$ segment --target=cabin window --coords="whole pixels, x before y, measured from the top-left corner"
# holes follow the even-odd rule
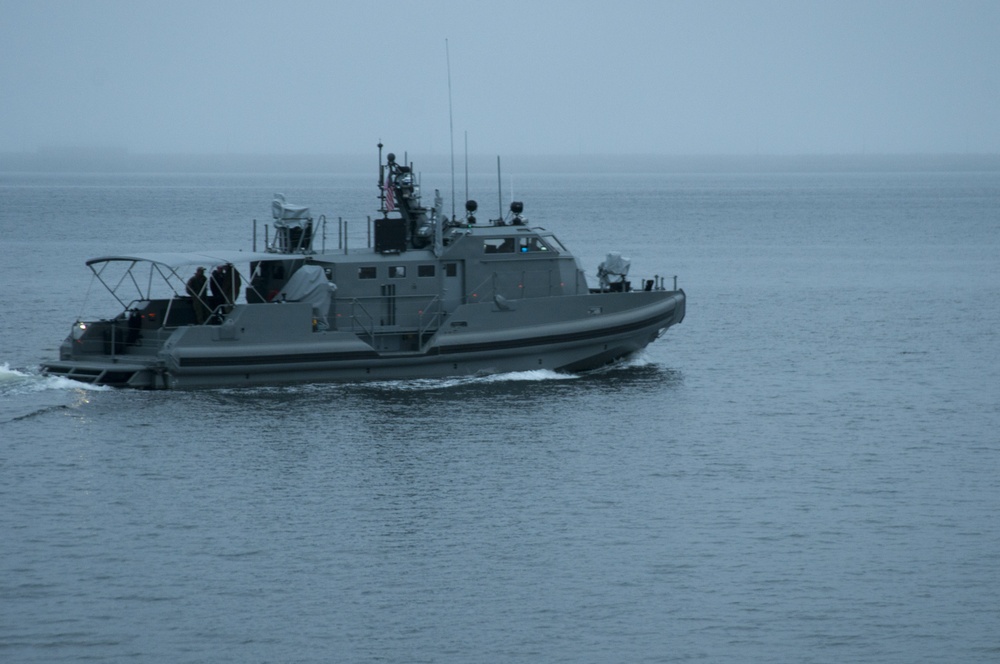
[[[456,277],[458,272],[457,269],[457,263],[445,263],[445,277]]]
[[[358,279],[375,279],[377,274],[375,266],[366,266],[358,268]]]
[[[431,264],[427,265],[418,265],[417,277],[435,277],[435,265]]]
[[[406,275],[406,266],[389,266],[389,278],[404,278]]]
[[[484,248],[484,253],[515,253],[515,245],[514,238],[489,238],[484,240],[483,246]]]
[[[549,251],[549,249],[538,237],[522,237],[518,239],[518,250],[520,253],[541,252]]]

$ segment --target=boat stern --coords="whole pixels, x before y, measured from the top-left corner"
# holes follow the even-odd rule
[[[154,389],[167,386],[159,378],[163,373],[163,363],[158,354],[161,342],[157,339],[144,339],[135,327],[129,329],[127,320],[76,322],[60,346],[59,360],[43,363],[40,368],[43,375],[62,377],[88,384],[143,389]]]
[[[96,362],[64,361],[60,361],[41,364],[42,375],[62,377],[84,383],[95,385],[141,389],[156,389],[163,386],[157,379],[158,373],[155,368],[148,365],[111,362]]]

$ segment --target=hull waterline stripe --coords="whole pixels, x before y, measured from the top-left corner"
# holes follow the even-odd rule
[[[283,354],[252,356],[211,357],[181,357],[178,365],[183,368],[190,367],[231,366],[268,364],[311,363],[333,362],[370,359],[376,359],[380,356],[375,351],[366,351],[293,354]]]

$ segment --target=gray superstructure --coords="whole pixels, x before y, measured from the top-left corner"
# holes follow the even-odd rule
[[[60,349],[60,360],[43,364],[43,372],[98,384],[152,389],[281,384],[286,383],[424,378],[544,369],[577,372],[596,368],[639,351],[685,317],[684,290],[668,290],[663,276],[630,283],[628,259],[611,253],[598,270],[599,285],[591,289],[579,262],[549,230],[526,223],[521,203],[513,202],[507,218],[478,223],[474,201],[468,201],[464,219],[448,219],[441,214],[440,195],[431,209],[422,206],[412,169],[389,156],[380,169],[381,216],[375,222],[373,248],[316,251],[316,235],[323,230],[307,208],[289,205],[278,195],[273,202],[274,232],[264,252],[204,251],[187,254],[146,254],[99,257],[86,263],[124,308],[116,318],[75,323]],[[185,285],[197,267],[206,267],[204,290]]]

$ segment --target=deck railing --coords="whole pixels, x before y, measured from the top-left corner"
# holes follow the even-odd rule
[[[357,297],[334,301],[334,310],[340,310],[345,303],[348,313],[350,330],[374,345],[379,335],[415,332],[421,339],[437,330],[444,316],[444,304],[439,295],[430,296],[424,295],[402,295]]]

